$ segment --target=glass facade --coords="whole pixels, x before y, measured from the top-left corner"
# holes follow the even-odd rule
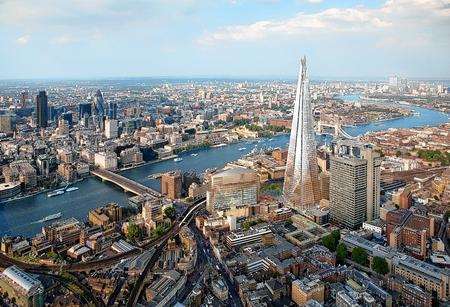
[[[315,132],[313,126],[312,112],[309,93],[309,81],[307,75],[306,57],[301,60],[301,67],[297,87],[296,96],[293,113],[292,127],[290,137],[287,161],[283,191],[284,198],[288,206],[297,209],[306,209],[318,203],[321,199],[320,187],[318,177],[318,168],[316,155]]]

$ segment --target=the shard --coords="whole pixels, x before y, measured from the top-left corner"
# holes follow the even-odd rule
[[[309,80],[307,74],[306,58],[302,57],[301,64],[297,85],[290,138],[283,190],[284,199],[287,205],[295,209],[302,210],[312,207],[317,204],[321,199],[321,193],[318,178],[318,168],[316,156],[316,147],[311,104],[309,93]]]

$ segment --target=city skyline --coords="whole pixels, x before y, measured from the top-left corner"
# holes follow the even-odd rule
[[[298,1],[219,1],[212,3],[200,1],[173,0],[169,3],[162,1],[135,1],[126,3],[115,1],[78,1],[57,3],[47,0],[41,2],[37,9],[30,0],[0,1],[0,45],[6,48],[0,48],[0,79],[32,79],[142,77],[148,76],[243,77],[282,78],[295,76],[294,65],[299,54],[307,54],[313,63],[315,75],[331,78],[379,78],[394,74],[410,78],[449,79],[450,61],[447,56],[449,47],[449,9],[445,2],[437,0],[421,1]]]
[[[257,306],[442,306],[450,303],[450,6],[449,0],[0,0],[0,306],[228,306],[232,307]]]

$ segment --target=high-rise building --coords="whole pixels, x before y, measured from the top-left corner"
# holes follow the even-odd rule
[[[327,171],[325,171],[319,174],[319,181],[320,185],[321,195],[323,199],[329,200],[330,184],[330,173]]]
[[[181,197],[182,185],[182,176],[180,172],[178,171],[172,171],[174,172],[169,172],[164,174],[161,178],[161,193],[171,199],[177,199]]]
[[[28,97],[28,91],[23,91],[21,94],[20,101],[22,109],[23,108],[25,108],[27,103]]]
[[[344,140],[338,142],[334,150],[334,154],[331,158],[330,165],[330,213],[333,220],[347,227],[353,229],[359,226],[365,221],[369,221],[379,218],[380,206],[380,167],[381,161],[378,153],[374,151],[371,145],[361,143],[349,140]]]
[[[207,193],[207,211],[212,212],[223,211],[228,212],[232,215],[246,216],[251,215],[251,207],[257,204],[259,191],[259,178],[256,172],[250,169],[240,167],[236,167],[219,171],[211,176],[209,186]]]
[[[48,99],[47,95],[45,91],[40,91],[38,95],[36,97],[36,109],[37,123],[38,127],[45,128],[47,127],[48,121]]]
[[[80,103],[78,107],[78,113],[79,119],[81,119],[85,117],[90,117],[92,113],[92,105],[89,103]]]
[[[104,100],[102,92],[99,90],[98,89],[93,98],[93,107],[92,105],[93,110],[92,110],[94,114],[100,117],[103,117],[105,114]]]
[[[109,139],[113,139],[118,137],[118,121],[115,119],[106,119],[105,122],[104,127],[105,125],[105,132],[104,130],[105,137]]]
[[[113,102],[108,102],[106,106],[106,114],[107,118],[112,119],[117,119],[117,103]]]
[[[318,177],[318,168],[316,154],[315,134],[313,126],[313,121],[309,93],[309,81],[307,75],[306,57],[301,60],[301,67],[297,87],[290,138],[283,191],[283,195],[288,206],[297,209],[305,209],[318,203],[321,199],[320,187]]]
[[[92,114],[95,127],[98,128],[103,131],[104,127],[104,120],[105,112],[104,99],[101,91],[99,90],[98,89],[93,98],[92,110]]]

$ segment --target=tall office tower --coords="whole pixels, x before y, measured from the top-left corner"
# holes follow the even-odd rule
[[[305,209],[318,203],[321,199],[320,187],[318,177],[318,168],[316,156],[315,134],[313,126],[313,121],[309,93],[309,81],[307,75],[306,57],[301,60],[301,67],[297,87],[295,105],[294,103],[293,118],[288,153],[283,190],[283,195],[288,206],[297,209]]]
[[[182,176],[180,172],[181,171],[171,171],[173,172],[168,172],[163,174],[161,178],[161,193],[166,196],[170,199],[177,199],[181,198],[182,186]]]
[[[38,127],[46,128],[47,127],[48,119],[48,99],[47,95],[45,91],[40,91],[38,95],[36,97],[36,109],[37,123]]]
[[[99,90],[98,89],[93,98],[93,112],[96,115],[101,117],[105,115],[104,99],[101,91]]]
[[[117,103],[113,102],[108,102],[106,105],[106,114],[107,118],[112,119],[117,119]]]
[[[104,133],[106,138],[111,139],[117,138],[118,136],[118,121],[115,119],[106,119],[105,122],[105,129]]]
[[[26,107],[26,105],[28,98],[28,91],[23,91],[21,94],[20,100],[21,104],[21,107],[24,108]]]
[[[101,91],[99,90],[98,89],[93,98],[92,113],[94,123],[95,127],[100,128],[103,132],[104,126],[104,124],[103,119],[104,121],[105,112],[104,99]]]
[[[354,229],[361,225],[364,221],[368,221],[379,218],[380,204],[380,167],[381,161],[378,153],[374,151],[370,145],[348,140],[344,140],[338,142],[334,150],[334,154],[331,158],[330,169],[330,208],[331,218],[335,221],[349,228]]]
[[[91,116],[92,112],[92,107],[90,103],[80,103],[78,107],[78,116],[80,121],[82,118]]]

